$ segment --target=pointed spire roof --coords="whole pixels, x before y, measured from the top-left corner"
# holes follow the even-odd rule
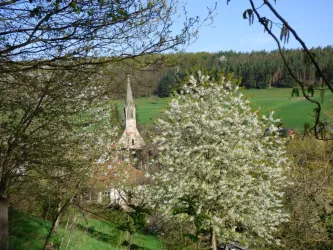
[[[131,76],[127,75],[127,92],[126,101],[126,105],[129,104],[134,104],[134,103],[131,87],[130,81],[130,77]]]

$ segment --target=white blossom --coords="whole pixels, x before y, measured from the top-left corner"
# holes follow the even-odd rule
[[[238,88],[230,82],[213,83],[199,73],[199,81],[192,76],[188,85],[183,86],[181,93],[177,95],[171,101],[163,119],[158,120],[157,127],[161,133],[154,140],[160,151],[159,161],[163,167],[161,171],[153,174],[156,186],[149,188],[149,195],[152,203],[165,211],[170,211],[177,203],[182,196],[198,196],[201,210],[209,214],[220,239],[224,241],[241,241],[246,244],[251,242],[258,237],[267,242],[272,242],[278,225],[282,222],[286,221],[288,216],[281,210],[283,195],[282,189],[287,185],[284,174],[288,166],[285,147],[285,141],[276,132],[269,136],[264,136],[264,132],[267,127],[272,131],[277,131],[272,114],[268,117],[259,117],[257,112],[252,110],[248,101],[243,99],[242,95],[237,92]]]

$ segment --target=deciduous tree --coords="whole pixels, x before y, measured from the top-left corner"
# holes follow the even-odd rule
[[[159,162],[162,166],[160,171],[153,175],[156,186],[150,187],[150,195],[153,204],[157,205],[162,211],[171,213],[174,208],[188,206],[184,203],[184,199],[195,201],[196,215],[205,214],[204,218],[208,217],[199,228],[206,228],[212,232],[212,240],[216,236],[220,242],[240,241],[247,245],[260,242],[262,244],[273,242],[275,233],[279,224],[287,220],[287,214],[282,212],[283,200],[282,188],[287,185],[284,175],[284,171],[288,166],[284,140],[273,132],[271,136],[264,136],[264,131],[268,126],[271,131],[277,131],[273,118],[259,117],[257,112],[251,109],[248,102],[237,92],[238,88],[230,81],[213,82],[199,73],[197,79],[191,76],[189,83],[183,86],[182,91],[171,102],[164,118],[159,120],[157,124],[160,134],[155,140],[160,150]]]
[[[159,53],[171,49],[175,49],[180,45],[184,45],[195,37],[199,21],[199,17],[193,18],[187,17],[184,10],[184,25],[175,32],[174,20],[182,7],[177,0],[166,1],[162,0],[153,1],[147,0],[127,0],[113,1],[109,0],[63,1],[53,0],[49,1],[37,0],[25,0],[21,1],[5,1],[0,4],[0,57],[1,63],[0,72],[7,72],[14,69],[8,66],[14,63],[21,65],[16,70],[39,67],[43,65],[68,68],[76,65],[117,61],[121,61],[127,58],[133,58],[141,55]],[[64,63],[67,59],[71,60]]]
[[[16,194],[20,185],[25,182],[36,183],[34,187],[42,193],[48,191],[40,187],[50,188],[55,187],[50,191],[50,196],[55,195],[59,201],[58,205],[67,199],[66,192],[71,192],[72,187],[76,185],[78,179],[89,172],[86,171],[90,163],[98,158],[98,148],[107,146],[107,142],[100,143],[106,133],[109,140],[113,137],[107,133],[113,130],[110,126],[102,126],[95,118],[110,122],[110,118],[104,118],[105,114],[109,114],[108,107],[98,107],[98,102],[105,92],[105,87],[92,81],[93,72],[67,72],[62,70],[49,72],[43,71],[27,72],[18,72],[1,77],[0,98],[0,198],[5,202],[1,203],[0,209],[3,216],[1,220],[1,235],[0,248],[6,249],[7,241],[7,222],[5,217],[9,197]],[[38,182],[45,179],[44,185]],[[94,108],[89,108],[94,102]],[[99,130],[104,132],[98,135]]]

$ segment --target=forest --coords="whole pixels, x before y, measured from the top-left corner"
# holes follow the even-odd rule
[[[183,52],[179,53],[161,55],[160,61],[157,64],[148,66],[148,71],[137,70],[134,68],[122,68],[122,70],[117,72],[117,77],[113,79],[114,69],[111,65],[103,70],[103,81],[108,81],[112,78],[113,90],[110,97],[117,99],[123,97],[124,90],[123,82],[127,73],[131,74],[135,97],[150,97],[154,95],[161,97],[168,97],[175,90],[180,87],[182,83],[188,80],[189,75],[194,74],[199,70],[214,77],[216,79],[232,73],[236,79],[240,79],[240,86],[249,89],[263,89],[271,87],[282,88],[290,88],[297,87],[297,84],[287,71],[279,52],[275,51],[253,51],[248,53],[231,51],[222,51],[214,53],[203,52],[191,53],[187,53]],[[315,88],[321,86],[321,81],[314,67],[304,62],[306,58],[303,51],[299,49],[284,50],[284,52],[293,70],[302,81]],[[329,46],[324,47],[312,48],[311,51],[322,66],[324,74],[331,78],[333,67],[333,48]],[[146,60],[150,60],[147,58],[154,58],[154,56],[146,56]]]
[[[198,70],[203,69],[211,75],[217,77],[222,72],[226,74],[233,73],[235,77],[241,79],[241,86],[248,88],[262,89],[271,87],[282,88],[288,87],[289,88],[296,87],[297,84],[287,71],[281,57],[277,51],[255,51],[248,53],[229,51],[221,51],[217,53],[185,53],[178,55],[170,55],[168,56],[178,58],[179,62],[174,68],[168,70],[162,77],[155,93],[162,98],[171,95],[173,89],[175,89],[180,85],[182,81],[186,81],[188,76]],[[314,67],[304,63],[305,56],[303,51],[299,49],[291,50],[284,50],[284,52],[293,70],[302,81],[310,85],[317,87],[321,84],[320,79],[316,73]],[[321,47],[310,49],[314,53],[318,61],[322,65],[324,73],[331,76],[333,69],[333,48],[330,46],[319,48]]]

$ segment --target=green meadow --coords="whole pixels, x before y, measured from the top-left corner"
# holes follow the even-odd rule
[[[171,98],[159,98],[155,96],[154,96],[150,98],[143,98],[135,99],[135,103],[137,110],[137,119],[138,123],[147,125],[152,124],[153,124],[154,120],[156,120],[167,107],[169,102]],[[114,101],[111,101],[111,103],[116,103],[118,106],[120,111],[121,117],[122,119],[124,104],[125,100],[118,100]]]
[[[304,124],[307,122],[311,124],[314,121],[313,116],[313,110],[317,106],[301,97],[299,98],[295,97],[291,98],[291,88],[270,88],[268,89],[258,89],[242,90],[243,95],[250,100],[251,106],[255,109],[260,108],[261,114],[268,115],[270,111],[275,111],[274,117],[281,119],[284,127],[291,127],[299,131],[303,129]],[[152,124],[154,120],[156,120],[167,106],[170,98],[163,98],[153,97],[151,98],[140,98],[135,100],[137,108],[138,118],[138,123],[147,125]],[[326,90],[324,101],[322,105],[324,120],[327,119],[328,114],[333,114],[333,106],[330,101],[333,97],[333,95]],[[117,100],[112,102],[116,102],[121,110],[121,115],[124,105],[124,100]],[[314,99],[320,101],[319,93],[318,90],[315,94]]]
[[[117,250],[126,249],[126,247],[122,246],[122,242],[126,239],[126,232],[120,231],[117,227],[117,220],[113,223],[106,221],[83,217],[79,215],[76,226],[72,233],[64,230],[64,225],[59,226],[58,234],[51,237],[52,247],[51,246],[47,249],[58,249],[63,240],[61,249],[68,249],[72,250],[76,249],[93,250],[99,249],[112,250]],[[34,250],[43,249],[43,245],[49,229],[51,226],[51,222],[30,214],[14,210],[9,210],[9,249],[22,250]],[[133,243],[139,246],[143,250],[164,250],[164,244],[158,237],[154,235],[140,233],[133,236]]]
[[[314,113],[313,111],[317,106],[302,97],[298,98],[296,97],[290,98],[292,89],[286,88],[282,88],[278,89],[274,88],[269,89],[255,90],[254,89],[248,90],[243,90],[244,96],[250,100],[252,107],[261,109],[261,113],[267,115],[268,115],[270,110],[275,112],[274,117],[281,119],[284,127],[291,127],[299,131],[303,129],[305,123],[307,122],[311,125],[314,121]],[[333,99],[333,95],[327,91],[322,105],[322,109],[323,121],[328,119],[328,115],[333,113],[333,105],[329,102]],[[318,90],[314,95],[313,99],[320,102],[321,99]]]

